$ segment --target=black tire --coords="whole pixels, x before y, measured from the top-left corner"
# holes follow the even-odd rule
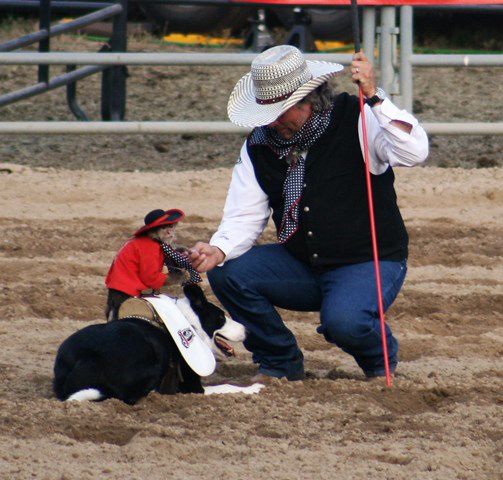
[[[318,39],[331,39],[345,41],[352,39],[351,18],[351,13],[349,9],[337,9],[307,8],[305,11],[311,19],[311,23],[310,27],[314,37]],[[285,28],[290,29],[294,22],[294,14],[293,9],[275,8],[274,12]]]
[[[159,3],[143,3],[141,6],[147,17],[165,32],[190,33],[206,33],[225,28],[230,28],[234,31],[238,32],[246,26],[247,20],[250,15],[251,9],[240,7],[215,6],[170,5]]]

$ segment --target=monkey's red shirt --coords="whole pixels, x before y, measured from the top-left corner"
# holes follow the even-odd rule
[[[132,238],[125,243],[116,255],[108,272],[105,282],[107,288],[118,290],[132,296],[139,296],[142,290],[153,289],[159,289],[166,281],[167,275],[162,273],[162,269],[164,261],[164,257],[160,244],[149,237],[143,236]]]

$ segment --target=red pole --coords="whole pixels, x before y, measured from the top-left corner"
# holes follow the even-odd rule
[[[391,375],[390,375],[386,334],[384,312],[382,298],[381,278],[380,271],[375,222],[370,168],[369,164],[370,162],[368,150],[368,144],[365,115],[363,94],[361,86],[359,86],[359,100],[360,114],[362,122],[363,144],[368,204],[370,223],[371,239],[373,256],[375,273],[379,316],[386,380],[386,386],[392,387]],[[355,50],[355,54],[361,50],[357,4],[356,0],[351,0],[352,21]]]

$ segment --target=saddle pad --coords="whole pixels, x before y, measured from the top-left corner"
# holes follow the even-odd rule
[[[216,367],[216,363],[214,355],[210,347],[204,342],[179,309],[173,299],[166,295],[162,294],[156,296],[142,297],[149,302],[154,308],[159,317],[165,325],[175,342],[183,357],[194,372],[200,376],[208,376],[212,374]]]
[[[129,318],[139,318],[144,319],[150,322],[155,322],[155,311],[151,305],[147,302],[141,298],[131,297],[124,301],[120,306],[118,312],[118,319]]]

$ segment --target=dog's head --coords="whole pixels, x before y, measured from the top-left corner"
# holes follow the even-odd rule
[[[213,351],[219,356],[222,354],[228,357],[234,355],[234,348],[226,342],[243,342],[246,336],[245,328],[237,322],[226,316],[223,310],[208,301],[202,289],[197,284],[192,284],[184,287],[184,293],[190,309],[194,313],[184,311],[184,313],[192,325],[196,330],[207,342]]]

